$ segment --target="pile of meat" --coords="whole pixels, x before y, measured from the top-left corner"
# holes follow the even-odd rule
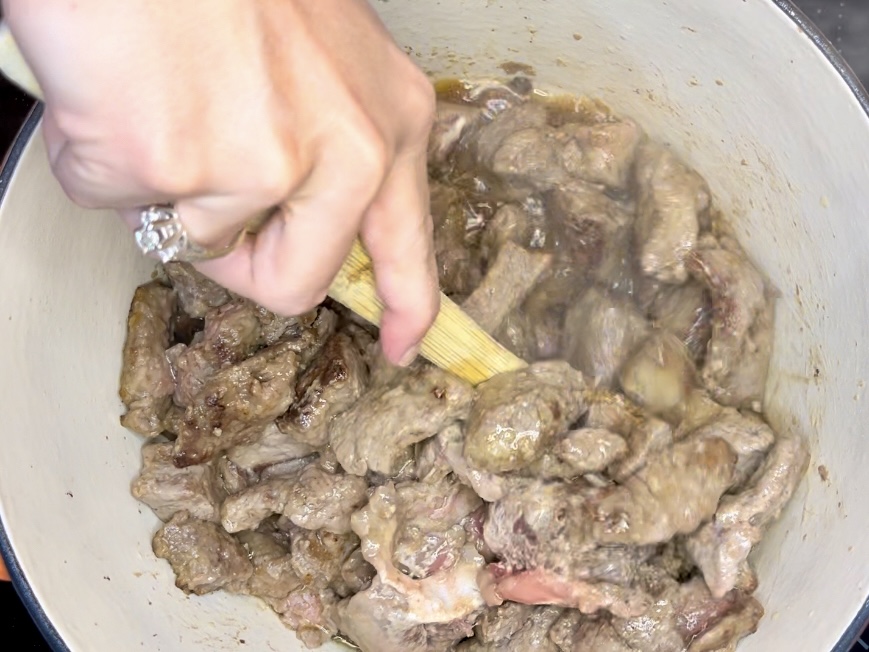
[[[153,552],[170,563],[180,590],[197,595],[219,590],[259,597],[311,648],[334,638],[377,652],[501,651],[725,652],[757,628],[764,609],[752,595],[758,583],[748,556],[790,498],[809,461],[799,436],[773,432],[760,413],[772,342],[773,294],[712,207],[705,180],[632,122],[589,100],[541,102],[526,79],[503,84],[453,85],[441,103],[429,155],[441,287],[500,341],[531,364],[474,387],[422,361],[404,370],[385,364],[376,345],[376,330],[332,302],[298,317],[280,317],[216,285],[185,264],[167,263],[157,279],[138,288],[130,309],[120,393],[127,410],[121,423],[147,438],[132,492],[165,522],[153,537]]]

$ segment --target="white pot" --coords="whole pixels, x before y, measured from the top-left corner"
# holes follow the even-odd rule
[[[865,497],[869,450],[863,430],[869,422],[866,289],[869,285],[869,103],[850,71],[812,26],[784,0],[438,0],[382,0],[374,3],[395,35],[432,75],[476,78],[500,75],[499,64],[509,60],[533,65],[542,88],[597,95],[619,112],[638,118],[653,136],[669,143],[708,179],[719,204],[736,224],[744,245],[780,289],[776,344],[767,410],[777,429],[797,431],[809,440],[814,461],[794,500],[756,555],[767,617],[740,651],[846,650],[858,630],[869,587],[869,501]],[[84,212],[67,201],[51,175],[34,115],[13,150],[0,179],[0,361],[0,439],[0,545],[20,592],[55,648],[79,651],[186,650],[301,650],[294,636],[258,601],[220,594],[189,599],[176,589],[167,563],[154,559],[149,544],[158,519],[131,498],[128,487],[140,464],[140,439],[119,427],[118,377],[126,314],[134,287],[148,277],[152,266],[136,254],[129,236],[113,216]],[[817,466],[826,466],[830,479],[822,481]]]

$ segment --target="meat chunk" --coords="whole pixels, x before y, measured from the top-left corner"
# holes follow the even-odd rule
[[[219,507],[225,495],[213,464],[196,465],[180,469],[175,466],[173,460],[173,443],[150,443],[142,447],[143,468],[132,484],[132,496],[152,508],[159,518],[167,522],[176,512],[185,511],[197,520],[219,522]]]
[[[221,506],[220,515],[220,520],[223,527],[227,532],[234,533],[256,528],[263,520],[274,514],[279,514],[283,512],[291,497],[296,485],[298,475],[274,478],[265,482],[261,482],[228,497]]]
[[[351,407],[362,394],[368,382],[368,371],[361,349],[347,333],[337,333],[327,341],[320,353],[297,381],[295,391],[297,398],[286,414],[278,419],[277,424],[281,431],[297,441],[314,446],[322,446],[328,443],[329,424],[333,417]]]
[[[336,534],[322,530],[295,530],[292,535],[292,565],[295,572],[306,585],[315,587],[321,590],[334,587],[336,583],[343,583],[342,571],[344,563],[353,551],[359,548],[359,538],[351,532],[343,534]]]
[[[174,397],[176,404],[183,407],[193,404],[207,380],[222,368],[236,364],[250,356],[257,347],[260,334],[260,324],[253,305],[245,300],[233,300],[207,313],[203,333],[189,347],[179,343],[171,351],[169,358],[176,383]]]
[[[282,342],[259,352],[238,364],[222,369],[206,382],[193,405],[187,408],[175,445],[175,464],[180,467],[206,462],[220,452],[243,442],[245,434],[253,435],[266,424],[287,410],[294,397],[293,389],[300,360],[290,343]]]
[[[687,549],[701,571],[713,595],[720,598],[737,585],[740,574],[751,550],[761,539],[768,527],[779,515],[796,489],[808,466],[809,455],[805,444],[799,436],[784,432],[773,447],[751,486],[739,495],[723,497],[712,520],[689,537],[686,543]]]
[[[629,299],[621,296],[611,295],[591,287],[579,301],[568,310],[565,321],[565,357],[573,366],[594,379],[599,387],[611,387],[619,370],[637,346],[643,342],[649,333],[648,323]]]
[[[659,332],[652,335],[629,359],[622,368],[619,375],[620,385],[627,396],[651,412],[659,415],[680,414],[688,393],[693,385],[696,371],[687,349],[681,340],[670,332]]]
[[[474,397],[474,390],[470,385],[439,369],[420,365],[408,371],[400,373],[388,383],[374,386],[349,409],[333,419],[329,430],[330,442],[342,467],[349,473],[363,475],[370,470],[386,475],[396,473],[398,464],[411,445],[432,436],[453,422],[466,418]]]
[[[331,639],[338,631],[335,619],[335,610],[338,600],[334,593],[329,589],[319,589],[312,585],[303,584],[291,592],[285,598],[268,601],[273,610],[278,613],[282,622],[295,631],[298,639],[309,649],[318,648]]]
[[[394,540],[393,564],[405,574],[415,579],[423,579],[443,569],[453,567],[461,557],[467,538],[464,524],[466,519],[483,504],[480,498],[470,489],[460,484],[446,480],[436,484],[409,482],[397,484],[395,488],[397,497],[395,517],[398,523]]]
[[[439,281],[442,291],[449,296],[467,296],[480,281],[479,261],[473,251],[467,244],[466,240],[468,228],[467,202],[455,187],[435,182],[430,185],[430,202],[432,217],[434,224],[434,242]]]
[[[483,111],[480,107],[438,100],[435,121],[429,138],[428,155],[429,163],[434,166],[442,165],[454,150],[465,132],[483,119]]]
[[[238,534],[237,538],[247,552],[252,564],[253,571],[248,581],[247,592],[252,595],[266,599],[279,599],[284,598],[292,591],[300,587],[301,581],[293,569],[291,556],[289,552],[279,544],[270,536],[260,532],[246,531]]]
[[[301,367],[307,367],[320,352],[326,342],[331,338],[337,327],[338,317],[335,312],[324,306],[319,306],[314,313],[308,315],[306,319],[285,318],[291,321],[280,337],[279,342],[298,354],[299,362]],[[265,326],[262,331],[266,332]]]
[[[175,514],[170,521],[162,526],[154,536],[152,544],[155,555],[159,558],[167,560],[176,576],[176,586],[185,592],[201,595],[220,589],[236,592],[242,592],[253,572],[253,567],[243,546],[214,523],[198,520],[183,511]]]
[[[539,245],[539,237],[535,239],[535,226],[538,230],[541,225],[535,225],[527,211],[517,204],[505,204],[498,209],[490,220],[486,224],[482,237],[481,246],[485,257],[489,262],[494,261],[502,248],[508,243],[531,249],[533,244]]]
[[[585,410],[584,396],[585,384],[581,374],[562,361],[549,361],[534,364],[527,368],[497,376],[479,386],[479,396],[469,415],[464,453],[470,463],[484,471],[505,472],[520,469],[538,457],[557,435],[564,432]]]
[[[339,604],[337,614],[340,629],[363,649],[381,650],[385,652],[440,652],[470,634],[474,622],[485,604],[477,585],[477,574],[483,565],[483,559],[471,545],[466,544],[459,559],[450,568],[444,568],[424,579],[416,580],[401,573],[392,562],[399,524],[396,515],[398,499],[394,486],[388,484],[375,490],[367,506],[354,514],[352,521],[354,530],[362,540],[362,553],[378,572],[370,587]],[[454,640],[444,641],[444,632],[451,632]]]
[[[761,410],[773,341],[774,302],[767,292],[763,277],[745,256],[738,244],[730,238],[722,238],[720,244],[710,236],[705,238],[689,260],[690,271],[708,288],[712,304],[712,333],[701,374],[702,381],[715,400],[725,405]]]
[[[158,436],[163,430],[162,419],[169,407],[174,389],[174,382],[168,362],[164,354],[169,345],[171,333],[170,324],[177,297],[172,290],[154,281],[136,288],[127,320],[127,332],[123,353],[119,395],[127,410],[121,418],[121,425],[146,437]]]
[[[672,429],[668,423],[656,418],[642,418],[633,425],[627,438],[628,454],[609,468],[609,474],[616,482],[621,482],[645,466],[650,456],[670,446],[674,440]]]
[[[542,652],[558,652],[558,648],[549,636],[551,629],[563,612],[562,608],[548,606],[533,608],[526,614],[521,612],[516,616],[525,615],[522,620],[514,616],[501,617],[500,620],[508,620],[507,623],[487,627],[485,638],[482,633],[482,627],[478,628],[476,636],[456,648],[460,652],[509,652],[513,650],[532,650]]]
[[[494,262],[480,285],[462,305],[463,310],[484,330],[490,334],[495,333],[507,316],[521,304],[538,280],[549,268],[552,260],[549,254],[532,252],[510,242],[506,242],[501,248]]]
[[[194,318],[204,318],[208,312],[230,301],[231,297],[227,290],[198,271],[190,263],[180,262],[164,263],[163,268],[177,294],[179,304],[186,314]]]
[[[440,450],[446,464],[460,482],[472,488],[476,494],[487,501],[494,501],[503,497],[509,488],[510,481],[507,477],[484,471],[472,466],[464,455],[465,437],[461,425],[455,424],[444,429],[438,435],[436,444]]]
[[[671,151],[657,144],[647,143],[638,150],[636,168],[636,181],[638,194],[637,219],[635,225],[635,241],[639,250],[640,267],[645,274],[665,283],[682,284],[688,279],[687,259],[696,245],[699,232],[699,215],[709,207],[710,197],[705,181],[695,172],[683,164]]]
[[[554,450],[555,455],[569,466],[577,474],[601,471],[615,462],[627,453],[628,447],[624,439],[620,436],[608,430],[595,428],[585,428],[571,431],[556,444]]]
[[[567,173],[590,183],[602,184],[609,187],[622,190],[627,188],[634,162],[636,152],[643,135],[641,128],[632,120],[626,119],[620,121],[589,124],[570,123],[558,129],[561,142],[560,154],[561,164]]]
[[[350,518],[352,513],[367,501],[367,484],[364,478],[342,473],[331,473],[314,464],[305,468],[300,475],[282,511],[285,517],[298,526],[310,530],[322,530],[337,534],[345,534],[350,532]]]
[[[276,423],[268,423],[257,435],[251,435],[249,442],[233,447],[227,451],[227,458],[239,468],[252,475],[257,476],[269,467],[307,458],[316,452],[315,448],[308,444],[299,442],[295,438],[280,431]]]
[[[375,568],[365,560],[364,556],[358,547],[346,558],[341,568],[341,578],[348,591],[348,596],[368,589],[376,574]]]
[[[756,599],[749,597],[738,604],[734,609],[692,641],[688,648],[688,652],[736,652],[737,646],[741,639],[755,632],[764,613],[764,609]]]
[[[675,335],[685,344],[693,360],[699,363],[703,360],[712,331],[712,308],[708,294],[703,286],[694,280],[683,285],[677,286],[655,283],[655,291],[648,307],[648,313],[654,325]]]

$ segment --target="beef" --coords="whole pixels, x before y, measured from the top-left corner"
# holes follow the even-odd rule
[[[234,533],[256,528],[263,520],[272,515],[282,513],[292,496],[299,475],[292,475],[285,477],[280,477],[256,484],[227,497],[220,509],[220,520],[223,527],[227,532]]]
[[[493,472],[503,472],[521,469],[538,457],[557,435],[566,431],[585,410],[584,396],[585,384],[581,374],[562,361],[538,362],[526,368],[494,377],[478,386],[479,395],[471,410],[468,422],[464,453],[470,463],[481,470]]]
[[[446,464],[460,482],[473,489],[476,494],[487,501],[494,501],[500,499],[508,491],[510,482],[506,477],[481,470],[471,465],[464,454],[465,439],[463,429],[457,424],[453,424],[440,432],[435,440]]]
[[[169,345],[171,333],[170,323],[175,306],[176,296],[172,290],[154,281],[136,288],[127,319],[127,332],[123,350],[119,395],[127,410],[121,418],[121,425],[145,437],[155,437],[163,431],[162,419],[171,404],[171,396],[174,390],[174,382],[170,368],[164,354]]]
[[[378,572],[369,589],[356,594],[338,605],[337,616],[339,628],[364,650],[379,650],[383,652],[441,652],[471,633],[471,627],[485,604],[477,585],[477,575],[485,562],[471,545],[466,544],[459,559],[449,569],[442,569],[423,579],[416,580],[401,573],[392,562],[399,523],[396,517],[398,498],[394,485],[388,484],[375,490],[367,506],[354,514],[352,521],[354,530],[362,540],[362,553]],[[443,631],[453,632],[454,641],[444,641]]]
[[[176,384],[174,398],[176,404],[183,407],[193,404],[208,379],[221,369],[238,363],[250,356],[257,348],[260,335],[260,326],[253,304],[245,300],[234,300],[206,313],[204,330],[190,346],[179,344],[173,347],[168,354]]]
[[[267,600],[272,609],[279,614],[280,620],[288,627],[294,630],[298,639],[308,648],[316,648],[323,645],[338,633],[335,617],[335,611],[338,600],[336,595],[329,589],[319,589],[313,585],[303,584],[283,598]]]
[[[464,523],[469,516],[482,505],[481,499],[469,488],[457,483],[446,480],[436,484],[409,482],[397,484],[395,488],[397,499],[395,517],[398,524],[393,542],[394,549],[392,563],[405,574],[414,579],[423,579],[455,565],[462,556],[467,537]]]
[[[484,330],[491,334],[496,332],[506,317],[521,304],[538,280],[549,268],[552,260],[549,254],[532,252],[510,242],[505,242],[482,282],[462,305],[462,309]]]
[[[336,584],[343,585],[343,565],[352,552],[359,548],[359,538],[351,532],[343,534],[336,534],[322,530],[295,530],[292,534],[292,568],[305,585],[316,587],[321,590],[329,588],[334,589]]]
[[[212,463],[215,467],[221,486],[227,495],[233,495],[247,488],[256,480],[248,473],[223,456]]]
[[[350,335],[338,332],[328,340],[320,353],[298,379],[295,389],[296,400],[287,412],[277,420],[277,424],[281,431],[296,441],[315,446],[322,446],[328,443],[329,424],[333,418],[353,405],[362,394],[368,382],[368,370],[363,357],[363,353]]]
[[[567,465],[577,474],[601,471],[621,458],[627,453],[628,447],[624,439],[620,436],[608,430],[595,428],[585,428],[569,432],[555,444],[554,454]]]
[[[550,630],[561,616],[563,610],[557,607],[546,606],[529,609],[525,607],[520,611],[508,607],[517,606],[508,604],[487,611],[483,618],[488,620],[485,625],[480,625],[475,632],[475,637],[459,645],[456,649],[460,652],[509,652],[513,650],[532,650],[542,652],[558,652],[558,647],[550,638]],[[507,607],[509,612],[503,615],[491,615],[494,611]]]
[[[304,368],[319,354],[324,345],[336,330],[338,320],[337,313],[321,305],[314,314],[307,315],[305,319],[295,319],[289,318],[290,324],[283,332],[278,341],[284,346],[298,354],[300,366]]]
[[[188,513],[182,511],[176,513],[169,522],[165,523],[154,536],[152,544],[155,555],[159,558],[167,560],[176,576],[176,586],[185,592],[201,595],[220,589],[235,592],[242,592],[253,572],[253,567],[243,546],[216,524],[195,519]]]
[[[481,274],[478,258],[473,250],[467,246],[466,239],[468,230],[467,201],[455,187],[433,182],[430,189],[430,204],[434,228],[433,234],[440,289],[449,296],[468,296],[479,282]]]
[[[758,543],[769,526],[779,515],[795,491],[808,466],[809,456],[805,442],[798,435],[782,432],[750,487],[738,495],[724,497],[712,520],[687,539],[686,546],[691,556],[701,571],[713,595],[719,598],[729,592],[738,582],[751,549]]]
[[[522,207],[516,204],[505,204],[499,208],[485,226],[481,241],[481,247],[483,255],[490,264],[494,261],[501,250],[508,242],[529,249],[535,249],[540,248],[540,240],[545,241],[545,236],[541,237],[541,233],[534,234],[541,228],[542,224],[535,224],[535,221],[539,222],[543,220],[533,220],[531,215]]]
[[[507,316],[499,328],[494,334],[495,339],[520,358],[528,362],[534,362],[555,359],[561,357],[564,314],[563,307],[531,302],[527,303]]]
[[[259,322],[259,346],[271,346],[284,339],[291,340],[298,338],[303,332],[317,329],[317,318],[326,315],[316,308],[302,315],[288,317],[276,314],[259,305],[254,305],[253,309]],[[305,352],[299,351],[303,356]]]
[[[577,630],[586,617],[576,610],[564,610],[550,630],[549,635],[550,640],[555,644],[558,652],[573,652],[574,648],[573,641],[576,635]]]
[[[428,150],[428,160],[430,165],[435,166],[444,164],[459,142],[464,132],[483,119],[483,111],[479,107],[443,101],[438,101],[435,119],[429,139]]]
[[[330,473],[314,463],[302,470],[282,511],[285,517],[297,526],[311,530],[322,530],[337,534],[345,534],[350,532],[350,515],[367,501],[367,484],[364,478],[342,473]]]
[[[300,442],[291,436],[283,433],[273,421],[260,430],[258,434],[252,434],[248,442],[235,446],[227,451],[227,458],[246,473],[252,476],[258,476],[270,467],[308,458],[317,451],[309,444]]]
[[[205,462],[224,450],[243,443],[246,435],[251,437],[261,431],[262,427],[287,410],[294,397],[293,389],[299,365],[299,357],[289,342],[283,342],[262,350],[244,361],[221,370],[206,382],[196,400],[186,411],[175,445],[175,463],[180,467]]]
[[[633,425],[627,438],[628,454],[609,468],[609,474],[616,482],[621,482],[645,466],[650,456],[665,449],[672,444],[674,439],[672,429],[668,423],[656,418],[643,418]]]
[[[347,557],[341,567],[341,579],[349,594],[350,595],[366,590],[370,586],[372,581],[376,574],[374,567],[366,561],[360,548],[356,548]]]
[[[739,603],[717,623],[710,627],[691,642],[688,648],[688,652],[736,652],[739,641],[745,637],[755,632],[764,613],[764,609],[756,599],[749,597]]]
[[[164,263],[163,268],[177,294],[179,303],[184,312],[192,318],[204,318],[208,312],[230,301],[231,297],[227,290],[198,271],[190,263],[178,262]]]
[[[434,435],[452,422],[466,418],[475,394],[471,386],[441,369],[419,365],[409,370],[400,372],[388,382],[374,385],[349,409],[331,420],[329,431],[330,443],[342,467],[349,473],[364,476],[369,470],[386,475],[393,474],[411,446]]]
[[[687,349],[681,340],[670,332],[656,332],[627,360],[619,374],[619,384],[628,397],[651,412],[658,415],[681,414],[688,393],[694,384],[696,371]]]
[[[620,190],[626,190],[633,169],[635,154],[643,136],[642,129],[632,120],[626,119],[620,121],[586,124],[573,123],[564,125],[559,129],[560,153],[561,165],[569,175],[591,183],[600,184]]]
[[[266,599],[279,599],[284,598],[292,591],[300,587],[301,581],[294,571],[290,553],[272,537],[264,533],[251,531],[245,531],[238,534],[237,538],[247,552],[253,567],[253,571],[248,581],[247,592],[255,596]]]
[[[637,218],[635,225],[635,241],[638,248],[640,267],[645,274],[665,283],[682,284],[688,279],[687,259],[695,247],[699,234],[700,214],[709,207],[710,197],[705,181],[695,172],[683,164],[672,152],[657,144],[647,143],[638,150],[636,168],[636,181],[638,197]]]
[[[712,332],[700,378],[715,400],[725,405],[750,408],[759,412],[762,405],[773,339],[774,302],[767,291],[763,277],[745,256],[738,244],[732,238],[723,237],[719,243],[711,236],[705,236],[689,260],[689,266],[693,275],[707,287],[712,303]]]
[[[606,429],[625,437],[630,436],[632,430],[646,418],[641,409],[633,403],[622,394],[606,390],[596,389],[587,393],[588,411],[585,418],[585,427]]]
[[[648,323],[629,299],[591,288],[568,310],[565,320],[565,357],[573,366],[592,378],[599,387],[611,387],[619,370],[631,354],[645,339],[649,331]]]
[[[685,344],[693,360],[699,363],[704,359],[712,330],[712,306],[706,289],[699,283],[693,280],[683,285],[677,286],[655,283],[655,292],[649,303],[648,314],[654,325],[675,335]]]
[[[176,512],[185,511],[193,518],[205,521],[219,522],[219,509],[225,493],[213,464],[194,465],[179,470],[173,463],[173,443],[150,443],[142,447],[143,466],[138,476],[132,483],[131,492],[135,498],[152,508],[159,518],[167,522]]]

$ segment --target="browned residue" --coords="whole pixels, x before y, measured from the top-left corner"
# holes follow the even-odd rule
[[[827,482],[829,479],[829,471],[825,465],[819,465],[817,469],[820,477],[823,482]]]
[[[528,76],[532,76],[536,75],[536,71],[531,65],[523,63],[511,61],[506,61],[498,66],[508,75],[523,74]]]

